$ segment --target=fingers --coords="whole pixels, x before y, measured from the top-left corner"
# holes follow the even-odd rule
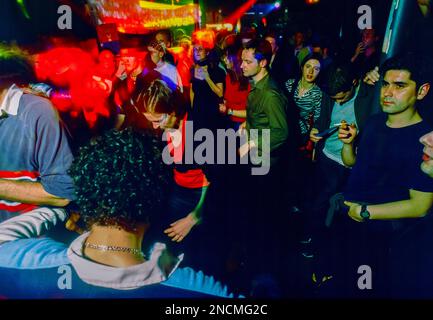
[[[172,241],[177,242],[181,242],[184,238],[184,236],[179,234],[177,235],[172,238]]]
[[[189,232],[190,231],[190,227],[189,227],[183,223],[179,223],[186,220],[185,219],[181,219],[171,224],[169,228],[165,229],[164,232],[171,240],[175,242],[179,242],[183,241],[183,240]]]
[[[168,229],[164,231],[171,240],[175,242],[179,242],[183,240],[186,236],[187,232],[186,234],[179,232],[171,231],[167,232]]]
[[[80,214],[75,212],[72,212],[70,215],[69,219],[67,220],[65,224],[65,228],[70,231],[76,232],[80,234],[84,233],[84,230],[77,225],[77,221],[78,222],[80,218]]]
[[[312,128],[310,132],[310,140],[316,143],[322,139],[322,137],[318,137],[315,135],[319,133],[319,130],[316,128]]]
[[[338,131],[338,138],[345,143],[351,143],[355,137],[357,133],[356,125],[353,123],[349,125],[348,124],[344,119],[342,122],[341,120],[341,125]]]
[[[313,133],[311,131],[310,136],[310,140],[316,143],[320,141],[323,137],[317,137],[315,134],[319,132]]]
[[[370,85],[374,85],[380,79],[379,68],[376,66],[374,69],[368,72],[367,73],[365,76],[363,81],[366,83]]]
[[[322,138],[323,137],[318,137],[314,135],[310,135],[310,140],[316,143],[319,142]]]
[[[179,231],[175,231],[173,228],[169,228],[165,230],[164,229],[164,233],[170,238],[172,238],[172,241],[176,241],[177,242],[182,241],[185,235]]]

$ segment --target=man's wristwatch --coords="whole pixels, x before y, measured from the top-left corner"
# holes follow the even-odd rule
[[[367,205],[363,205],[361,206],[360,217],[364,220],[362,221],[366,221],[370,219],[370,213],[367,209]]]
[[[233,115],[233,110],[229,108],[227,112],[228,115],[231,116]]]

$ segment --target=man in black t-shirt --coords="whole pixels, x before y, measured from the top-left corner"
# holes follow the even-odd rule
[[[342,157],[344,164],[353,168],[344,193],[345,203],[349,208],[348,215],[352,219],[363,224],[355,226],[349,223],[350,236],[354,241],[350,249],[355,263],[371,265],[383,279],[389,272],[392,280],[398,274],[398,283],[390,280],[388,288],[398,288],[399,292],[393,290],[388,293],[399,296],[404,292],[417,292],[423,280],[418,273],[413,274],[404,273],[405,264],[412,265],[417,252],[424,250],[420,242],[416,247],[417,251],[412,250],[410,258],[401,256],[402,248],[395,244],[401,236],[407,236],[407,231],[413,229],[413,224],[423,220],[401,220],[408,218],[423,218],[433,206],[433,181],[420,170],[422,146],[418,141],[420,137],[433,129],[422,119],[417,110],[416,103],[427,95],[430,88],[429,69],[429,61],[424,57],[412,54],[406,54],[388,59],[382,67],[382,76],[380,103],[384,113],[371,117],[360,137],[359,145],[356,150],[353,143],[358,134],[355,125],[343,125],[339,131],[339,139],[343,142]],[[383,257],[391,251],[391,259],[386,261]],[[378,294],[389,295],[384,290]],[[389,270],[384,269],[387,264]],[[429,292],[433,293],[433,286]],[[408,241],[417,241],[409,238]]]

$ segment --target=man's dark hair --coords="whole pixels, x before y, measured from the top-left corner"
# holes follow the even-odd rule
[[[380,69],[382,77],[390,70],[405,70],[410,72],[410,79],[416,83],[416,90],[422,85],[426,83],[432,83],[433,70],[432,63],[431,59],[425,55],[414,53],[405,53],[396,55],[386,60],[382,65]]]
[[[170,114],[174,113],[178,118],[182,118],[186,112],[186,102],[179,90],[175,88],[172,90],[169,83],[170,79],[153,78],[153,80],[149,80],[137,82],[137,85],[132,96],[132,101],[140,113],[155,113]],[[146,81],[149,81],[147,85]],[[158,74],[160,73],[154,72]]]
[[[160,34],[164,35],[169,43],[171,44],[173,39],[171,31],[168,29],[160,29],[162,30],[158,30],[155,34],[155,36],[159,34]]]
[[[350,90],[354,85],[354,80],[356,80],[356,76],[350,64],[343,64],[339,65],[335,65],[331,67],[326,76],[326,82],[324,88],[328,95],[333,96],[341,92],[346,92]]]
[[[35,76],[32,64],[29,56],[23,51],[16,47],[7,46],[0,43],[0,89],[5,89],[10,87],[14,83],[19,86],[22,85],[26,85],[35,81]]]
[[[261,60],[265,60],[268,62],[267,63],[266,67],[269,68],[269,64],[271,60],[272,56],[272,49],[271,44],[267,41],[263,39],[254,39],[250,41],[245,45],[244,49],[250,49],[254,50],[254,55],[256,59],[260,62]]]
[[[153,216],[161,213],[160,209],[166,191],[168,168],[162,163],[159,142],[153,135],[136,133],[131,129],[121,131],[111,130],[81,149],[78,157],[74,160],[69,172],[74,182],[78,205],[80,209],[81,216],[89,226],[94,223],[119,226],[127,230],[133,229],[140,222],[149,222]]]

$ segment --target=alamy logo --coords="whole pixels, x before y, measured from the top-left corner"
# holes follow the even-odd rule
[[[358,19],[357,24],[359,29],[362,30],[367,29],[371,29],[372,27],[372,10],[370,6],[366,5],[361,5],[360,7],[359,5],[357,12],[358,14],[362,14]]]
[[[62,30],[68,29],[68,30],[72,29],[72,10],[70,6],[66,5],[62,5],[58,7],[57,13],[62,15],[58,18],[57,24],[58,28]]]
[[[358,269],[357,273],[362,275],[358,278],[357,286],[358,285],[359,290],[371,290],[372,288],[372,270],[370,266],[366,265],[360,265]]]
[[[57,284],[58,288],[61,290],[71,290],[72,288],[72,270],[70,266],[67,265],[63,265],[58,268],[57,273],[61,275],[58,279]]]
[[[163,162],[169,165],[174,163],[179,164],[191,164],[195,163],[199,165],[208,164],[236,164],[239,158],[239,164],[246,164],[251,163],[254,165],[251,169],[251,175],[265,175],[269,172],[270,166],[270,129],[252,129],[248,130],[248,135],[232,129],[218,129],[215,137],[214,132],[208,129],[204,128],[194,131],[192,121],[185,121],[185,142],[182,141],[182,132],[178,129],[166,129],[162,137],[163,141],[172,141],[164,149],[162,154]],[[238,145],[237,140],[240,146],[239,150],[240,158],[237,157],[238,151]],[[200,144],[195,146],[193,142],[199,142]],[[243,150],[250,150],[244,153]]]

